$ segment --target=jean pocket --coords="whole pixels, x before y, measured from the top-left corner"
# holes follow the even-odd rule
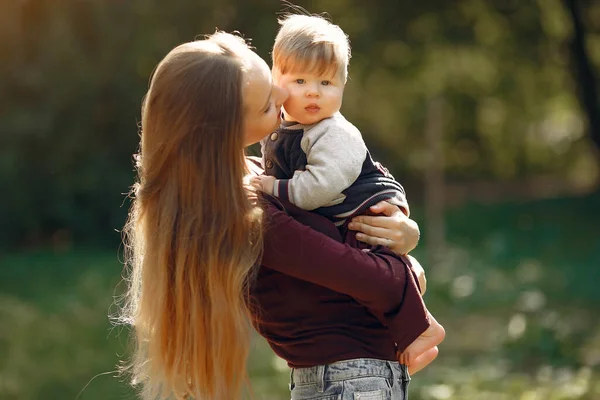
[[[341,400],[342,398],[341,389],[340,385],[329,385],[324,392],[319,392],[315,385],[303,385],[297,386],[291,391],[291,400]]]
[[[351,379],[344,382],[344,389],[342,398],[345,400],[389,400],[392,398],[391,394],[392,390],[388,379],[383,377],[363,377],[359,378]]]
[[[380,389],[378,390],[359,392],[355,392],[354,395],[354,400],[388,400],[389,398],[389,391],[384,389]]]
[[[294,399],[303,400],[341,400],[342,398],[341,394],[337,394],[339,395],[326,395],[314,397],[293,397],[292,395],[292,400]]]

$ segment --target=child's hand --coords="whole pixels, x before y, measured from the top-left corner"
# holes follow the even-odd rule
[[[251,179],[251,184],[256,188],[261,191],[270,195],[273,195],[274,185],[276,178],[272,176],[260,175]]]

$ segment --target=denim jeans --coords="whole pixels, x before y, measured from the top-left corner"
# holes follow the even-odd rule
[[[406,366],[393,361],[388,361],[373,359],[363,358],[359,359],[347,360],[325,365],[321,365],[313,367],[292,369],[290,387],[292,400],[404,400],[408,399],[407,389],[410,379]]]

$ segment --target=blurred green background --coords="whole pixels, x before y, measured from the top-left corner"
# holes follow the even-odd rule
[[[411,399],[600,399],[600,178],[600,2],[589,0],[424,0],[417,2],[405,0],[297,0],[297,4],[312,12],[325,12],[350,35],[353,52],[342,112],[360,128],[375,158],[384,163],[405,186],[424,239],[414,254],[422,261],[428,276],[427,306],[448,331],[437,361],[412,379]],[[115,312],[114,299],[123,290],[120,233],[129,206],[125,195],[133,181],[132,154],[136,151],[140,104],[153,67],[173,46],[218,29],[243,32],[267,61],[277,27],[276,16],[286,7],[276,0],[5,0],[0,3],[0,337],[0,399],[134,399],[125,377],[116,376],[116,364],[127,357],[127,330],[110,325],[108,315]],[[288,371],[259,337],[255,338],[249,365],[256,399],[286,399]]]

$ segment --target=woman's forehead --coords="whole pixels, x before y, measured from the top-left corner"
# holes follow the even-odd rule
[[[255,57],[251,57],[249,61],[248,66],[245,72],[243,91],[244,103],[245,107],[250,111],[260,109],[266,101],[270,93],[272,84],[271,73],[266,63],[259,56],[255,54]]]

